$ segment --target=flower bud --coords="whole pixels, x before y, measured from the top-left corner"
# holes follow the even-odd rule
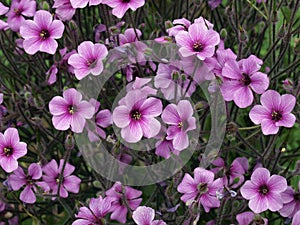
[[[64,143],[64,146],[66,150],[70,150],[74,149],[75,145],[75,141],[73,136],[72,134],[68,134]]]
[[[227,31],[224,27],[223,29],[221,29],[220,33],[220,37],[223,41],[224,40],[227,38]]]

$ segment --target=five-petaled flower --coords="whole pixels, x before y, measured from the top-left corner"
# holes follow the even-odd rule
[[[34,190],[36,193],[37,189],[38,188],[36,188],[39,183],[40,182],[36,182],[42,177],[42,169],[40,165],[36,163],[31,163],[28,169],[28,174],[26,175],[21,167],[19,167],[15,170],[13,174],[9,176],[8,180],[9,184],[12,188],[14,191],[19,190],[22,186],[26,185],[25,186],[24,190],[20,193],[20,198],[23,202],[31,204],[35,202],[36,202],[36,197],[34,193]]]
[[[103,44],[94,44],[90,41],[83,41],[78,47],[78,53],[71,55],[68,60],[68,64],[69,64],[74,67],[74,72],[77,79],[80,80],[82,79],[91,73],[91,74],[95,76],[100,74],[103,70],[103,65],[102,60],[107,56],[108,52],[106,48]]]
[[[105,224],[105,216],[111,211],[111,207],[112,199],[108,197],[102,198],[102,196],[101,196],[97,198],[92,198],[89,203],[89,207],[80,207],[79,211],[77,215],[75,215],[76,219],[72,224],[73,225],[89,225],[87,224],[100,225]]]
[[[79,192],[80,187],[81,179],[74,175],[70,175],[74,172],[75,168],[74,166],[68,163],[65,163],[65,166],[63,171],[64,159],[60,159],[59,167],[57,163],[53,158],[49,163],[45,165],[42,169],[44,173],[43,178],[42,176],[43,181],[39,183],[42,188],[47,189],[54,195],[53,199],[55,199],[55,196],[58,195],[63,198],[67,198],[68,196],[68,192],[77,193]],[[58,190],[59,186],[60,188],[58,192]]]
[[[27,20],[23,22],[20,28],[20,35],[24,38],[23,45],[25,52],[32,55],[39,51],[44,52],[51,54],[55,54],[58,44],[56,40],[62,37],[64,29],[64,24],[59,20],[53,20],[52,16],[49,11],[40,10],[35,13],[33,20]]]
[[[252,173],[250,181],[246,181],[244,185],[240,188],[242,196],[249,201],[249,208],[255,213],[260,213],[265,211],[269,209],[274,212],[280,210],[283,206],[283,202],[281,194],[286,190],[287,186],[287,180],[283,177],[278,175],[274,175],[270,176],[270,172],[265,168],[258,168]]]
[[[110,218],[118,221],[121,223],[126,223],[127,211],[128,213],[127,205],[131,210],[135,210],[140,204],[142,200],[142,198],[138,198],[142,195],[142,192],[138,190],[132,188],[128,186],[123,186],[120,182],[116,182],[110,189],[105,192],[107,196],[108,197],[112,199],[112,204],[111,209],[112,213]]]
[[[194,179],[187,173],[185,175],[182,181],[177,188],[178,192],[185,194],[180,199],[188,205],[190,205],[194,202],[201,204],[204,208],[205,212],[209,212],[211,208],[215,208],[220,206],[220,201],[216,198],[216,193],[219,189],[223,188],[223,181],[219,178],[214,181],[214,173],[199,167],[194,170]]]
[[[7,17],[7,23],[10,28],[14,31],[17,32],[19,31],[20,27],[25,20],[26,19],[22,16],[30,17],[34,16],[36,9],[36,1],[34,0],[13,0],[9,11],[6,15]]]
[[[251,105],[253,101],[254,97],[252,91],[252,89],[255,93],[260,94],[264,93],[267,89],[269,85],[269,80],[268,75],[259,71],[263,62],[260,59],[253,55],[252,55],[247,58],[241,60],[237,62],[234,60],[227,59],[226,63],[222,70],[223,83],[222,83],[221,87],[222,94],[225,100],[229,101],[233,100],[236,105],[241,108],[245,108]]]
[[[264,135],[269,135],[278,133],[280,125],[289,128],[295,124],[296,118],[291,112],[295,106],[296,102],[296,98],[290,94],[285,94],[281,96],[279,93],[273,90],[268,90],[262,95],[260,100],[262,105],[257,105],[252,108],[249,114],[250,119],[256,124],[261,124],[262,131]]]
[[[16,128],[8,128],[4,133],[4,134],[0,133],[0,164],[3,169],[7,172],[9,173],[17,169],[18,168],[18,164],[17,160],[27,154],[27,144],[23,142],[20,142],[18,131]]]
[[[187,132],[196,129],[196,120],[194,116],[193,118],[193,108],[191,104],[188,100],[180,100],[177,105],[173,104],[169,104],[164,110],[162,114],[162,118],[165,123],[169,125],[168,129],[167,130],[167,135],[166,139],[171,140],[175,149],[180,151],[188,147],[189,145],[189,140]]]
[[[113,114],[113,121],[117,127],[121,128],[121,135],[124,140],[130,143],[136,143],[141,140],[144,135],[147,138],[151,138],[155,136],[159,133],[161,126],[160,122],[153,117],[159,116],[162,111],[162,104],[160,100],[152,97],[146,98],[145,94],[140,89],[136,89],[128,92],[125,97],[121,100],[121,104],[114,109]]]
[[[75,89],[71,88],[63,92],[63,97],[59,96],[55,96],[49,103],[50,112],[53,116],[52,121],[55,128],[59,130],[66,130],[70,128],[73,132],[77,133],[81,133],[85,127],[86,119],[91,119],[95,112],[95,107],[90,103],[86,101],[82,101],[82,94]]]
[[[215,50],[215,46],[219,44],[220,40],[219,34],[213,30],[208,28],[204,20],[200,20],[202,21],[196,22],[189,26],[188,31],[182,31],[178,32],[175,37],[176,43],[180,46],[179,51],[184,58],[190,56],[195,55],[201,60],[203,60],[214,55]]]

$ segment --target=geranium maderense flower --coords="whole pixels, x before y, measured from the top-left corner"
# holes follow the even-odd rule
[[[96,5],[100,5],[98,4],[102,3],[102,0],[70,0],[72,7],[76,9],[77,8],[82,8],[86,7],[89,2],[89,6]]]
[[[162,111],[162,105],[161,100],[152,97],[146,98],[146,93],[143,93],[140,88],[135,90],[129,91],[123,99],[121,99],[121,104],[114,109],[113,114],[113,121],[117,127],[121,128],[121,135],[124,140],[131,143],[135,143],[141,140],[143,136],[147,138],[151,138],[155,136],[159,133],[161,126],[160,122],[154,118],[160,115]]]
[[[0,164],[3,169],[4,170],[9,173],[17,169],[18,168],[18,164],[17,160],[27,154],[27,144],[23,142],[20,142],[18,131],[16,128],[8,128],[4,133],[4,134],[0,133]]]
[[[76,10],[71,4],[70,0],[54,0],[54,3],[52,7],[56,9],[55,12],[61,20],[66,21],[71,20],[74,15],[76,11]]]
[[[145,3],[145,0],[103,0],[102,3],[105,4],[106,4],[112,8],[113,8],[112,13],[114,15],[119,18],[122,18],[128,9],[130,9],[134,11],[138,8],[142,7]]]
[[[132,210],[135,210],[140,204],[142,200],[142,198],[138,198],[142,195],[142,192],[138,190],[132,188],[128,186],[122,186],[121,182],[116,182],[110,189],[105,192],[107,196],[108,197],[112,199],[112,203],[111,210],[112,213],[110,217],[111,219],[119,221],[121,223],[126,223],[126,219],[128,210],[125,203],[123,201],[124,198],[127,203],[128,207]]]
[[[187,173],[185,175],[182,181],[177,188],[178,192],[185,194],[181,198],[182,201],[189,205],[193,204],[193,201],[204,207],[205,212],[209,212],[211,208],[215,208],[220,206],[220,201],[216,198],[216,193],[219,189],[223,188],[223,183],[220,178],[214,180],[214,173],[199,167],[194,170],[194,179]]]
[[[77,215],[75,215],[76,219],[72,224],[73,225],[89,225],[87,224],[100,225],[105,224],[103,220],[105,220],[103,218],[110,212],[112,199],[108,197],[102,198],[102,196],[101,196],[97,198],[92,198],[89,203],[89,207],[80,207],[79,211]]]
[[[132,217],[134,221],[137,225],[166,225],[166,223],[164,221],[160,220],[154,220],[155,216],[155,212],[152,208],[144,206],[139,206],[133,213]]]
[[[53,116],[52,121],[55,128],[59,130],[66,130],[70,128],[73,132],[77,133],[81,133],[83,130],[87,119],[91,119],[93,116],[95,111],[95,107],[90,103],[86,101],[82,101],[82,94],[75,89],[71,88],[63,92],[63,97],[59,96],[55,96],[49,103],[49,108],[50,112]]]
[[[281,194],[282,198],[284,204],[282,209],[279,210],[280,215],[284,217],[287,217],[292,218],[299,210],[300,212],[300,182],[299,182],[298,186],[298,190],[299,191],[295,192],[292,187],[287,187],[287,189]]]
[[[188,147],[189,145],[189,140],[187,132],[196,129],[196,120],[194,116],[193,118],[193,108],[191,104],[188,100],[180,100],[177,105],[173,104],[169,104],[164,110],[162,114],[162,118],[165,123],[169,125],[170,125],[167,130],[167,137],[165,137],[169,140],[172,140],[173,145],[175,149],[180,151]]]
[[[290,94],[285,94],[281,96],[279,93],[273,90],[269,90],[262,94],[260,101],[262,105],[255,105],[251,110],[249,114],[250,119],[256,124],[261,124],[263,134],[266,135],[274,134],[278,133],[280,125],[289,128],[295,124],[296,118],[291,112],[295,106],[296,102],[296,98]]]
[[[258,214],[254,214],[253,212],[249,211],[245,212],[244,212],[237,215],[236,218],[239,224],[240,225],[250,225],[255,224],[268,225],[268,219],[262,217]]]
[[[238,62],[234,60],[227,60],[224,67],[222,71],[223,82],[221,86],[222,95],[227,102],[233,100],[236,105],[241,108],[245,108],[251,105],[254,99],[253,95],[252,90],[257,94],[261,94],[265,92],[269,85],[269,80],[266,73],[258,72],[263,62],[260,59],[253,55],[252,55],[247,58],[243,59]]]
[[[251,174],[251,180],[246,182],[241,188],[241,193],[243,197],[249,201],[249,208],[255,213],[260,213],[265,211],[269,209],[274,212],[277,211],[283,207],[283,201],[281,195],[287,188],[287,180],[283,177],[278,175],[274,175],[270,176],[270,172],[265,168],[258,168]]]
[[[55,40],[61,38],[64,30],[64,24],[59,20],[53,20],[52,16],[49,11],[40,10],[35,13],[33,20],[27,20],[23,22],[20,28],[20,33],[24,40],[23,45],[24,49],[27,53],[32,55],[39,51],[44,52],[51,54],[55,54],[58,44]]]
[[[34,0],[13,0],[9,11],[6,15],[7,17],[7,23],[8,25],[13,31],[18,32],[22,23],[26,20],[25,19],[23,16],[30,17],[34,16],[36,9],[36,1]]]
[[[42,169],[45,175],[44,174],[42,178],[43,180],[44,181],[40,182],[40,186],[44,187],[48,185],[49,189],[50,187],[50,192],[54,195],[59,194],[59,196],[63,198],[67,198],[68,196],[68,192],[77,193],[79,192],[80,185],[81,181],[81,179],[74,175],[70,175],[74,172],[75,168],[74,166],[68,163],[66,163],[62,176],[61,175],[64,162],[64,159],[60,159],[59,167],[57,163],[53,158],[49,163],[45,165]],[[61,182],[59,193],[58,192],[59,182]],[[61,176],[62,180],[59,180]]]
[[[208,28],[203,20],[200,20],[204,22],[196,22],[189,26],[188,31],[180,31],[175,37],[176,43],[180,46],[179,51],[184,58],[190,56],[195,55],[201,60],[203,60],[214,55],[215,50],[215,46],[219,44],[220,40],[219,34],[213,30]]]
[[[8,180],[9,184],[12,188],[14,191],[19,190],[22,186],[26,185],[25,186],[24,190],[20,193],[20,198],[23,202],[31,204],[35,202],[36,201],[36,197],[34,193],[34,191],[36,191],[37,180],[39,180],[42,176],[42,171],[41,166],[35,163],[33,163],[29,166],[28,171],[28,175],[26,175],[21,167],[19,167],[15,170],[13,174],[9,176]]]
[[[70,65],[74,67],[74,72],[77,79],[80,80],[87,76],[90,73],[96,76],[100,74],[103,70],[103,65],[102,60],[107,56],[108,52],[106,48],[103,44],[94,44],[90,41],[83,41],[78,47],[78,52],[77,54],[73,54],[69,57],[68,62]]]
[[[223,175],[222,179],[224,186],[228,186],[234,188],[238,187],[239,186],[244,182],[244,174],[248,171],[249,165],[247,158],[243,157],[239,157],[234,160],[230,166],[225,166],[225,162],[222,158],[218,158],[211,163],[217,167],[210,170],[213,171],[216,175],[219,171],[223,171]]]

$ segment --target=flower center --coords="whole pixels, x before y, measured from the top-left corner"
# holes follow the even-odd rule
[[[26,178],[26,185],[34,184],[33,183],[33,181],[31,176],[29,174]]]
[[[183,126],[183,122],[179,122],[178,125],[179,128],[182,128]]]
[[[45,40],[49,38],[50,36],[49,31],[45,30],[43,30],[40,32],[40,36],[42,40]]]
[[[17,16],[21,16],[22,12],[22,10],[18,8],[14,8],[15,15]]]
[[[132,119],[136,120],[140,120],[142,116],[142,115],[139,111],[135,110],[133,112],[132,110],[131,117]]]
[[[129,0],[122,0],[123,3],[129,3],[131,1]]]
[[[74,106],[70,105],[68,108],[68,112],[72,115],[76,112],[76,110]]]
[[[200,194],[206,193],[208,190],[207,183],[199,183],[197,186],[197,190],[198,190]]]
[[[242,77],[241,81],[244,86],[248,86],[251,82],[251,80],[248,74],[243,73],[242,76],[243,74],[243,79]]]
[[[299,192],[294,194],[294,199],[295,201],[299,201],[300,199],[300,193]]]
[[[266,195],[269,191],[268,187],[265,185],[261,185],[259,188],[259,193],[263,195]]]
[[[3,149],[5,157],[6,155],[7,157],[12,155],[13,153],[13,148],[9,146],[7,147],[6,147]]]
[[[282,114],[279,112],[274,110],[271,115],[272,119],[273,120],[277,122],[278,121],[282,118]]]
[[[201,52],[204,48],[202,44],[198,41],[194,43],[193,46],[193,50],[196,52]]]
[[[89,59],[86,63],[88,67],[92,69],[93,68],[95,68],[97,64],[97,60],[95,59]]]

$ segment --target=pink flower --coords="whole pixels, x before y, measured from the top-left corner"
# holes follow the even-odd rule
[[[23,142],[20,142],[18,131],[16,128],[9,128],[4,132],[4,134],[0,133],[0,164],[3,169],[4,170],[9,173],[17,169],[18,168],[18,164],[17,160],[27,154],[27,144]]]
[[[43,186],[48,185],[51,193],[54,195],[58,194],[59,196],[63,198],[67,198],[68,196],[68,192],[77,193],[79,192],[80,185],[81,181],[81,179],[74,175],[70,175],[74,172],[75,168],[75,167],[68,163],[65,164],[65,167],[62,175],[61,175],[64,162],[64,159],[60,159],[59,167],[57,163],[53,158],[49,163],[45,165],[42,169],[45,175],[42,176],[43,180],[42,184],[39,185]],[[59,193],[58,192],[59,182],[61,182]],[[61,178],[62,180],[59,179]]]
[[[119,37],[120,46],[125,44],[132,43],[138,41],[138,38],[140,38],[142,34],[142,33],[139,29],[135,29],[135,30],[134,32],[134,28],[129,28],[125,30],[124,34],[120,34]],[[137,37],[136,35],[137,32]],[[135,32],[136,30],[136,34]]]
[[[96,76],[100,74],[103,70],[103,65],[102,60],[107,56],[108,52],[106,48],[103,44],[94,44],[90,41],[83,41],[78,47],[78,54],[74,54],[69,57],[68,62],[70,65],[74,67],[74,72],[77,79],[80,80],[82,79],[91,73],[92,74]]]
[[[172,22],[174,26],[166,30],[168,32],[169,36],[174,36],[174,37],[181,31],[188,31],[189,26],[190,28],[191,23],[190,21],[184,18],[180,19],[176,19]]]
[[[45,52],[51,54],[55,54],[58,44],[55,40],[61,38],[64,30],[64,24],[59,20],[53,20],[52,15],[48,11],[40,10],[35,13],[33,20],[27,20],[23,22],[20,28],[20,32],[21,36],[25,39],[23,43],[24,50],[29,54],[33,55],[38,51]]]
[[[113,8],[112,13],[114,15],[119,18],[122,18],[128,9],[130,9],[134,11],[138,8],[142,7],[145,3],[145,0],[103,0],[102,4],[106,4],[112,8]]]
[[[279,210],[280,215],[284,217],[288,217],[290,218],[294,217],[297,212],[300,211],[300,182],[298,186],[298,190],[296,193],[291,187],[287,187],[287,189],[281,194],[282,198],[284,204],[282,209]]]
[[[185,194],[180,199],[188,205],[190,205],[194,202],[201,204],[204,208],[205,212],[209,212],[211,208],[215,208],[220,206],[220,202],[216,196],[216,192],[223,187],[222,181],[219,179],[214,180],[214,173],[199,167],[194,170],[194,179],[187,173],[185,175],[182,181],[177,188],[178,192]]]
[[[71,20],[74,15],[76,11],[76,10],[71,4],[70,0],[54,0],[54,3],[52,7],[56,9],[55,12],[61,20],[66,21]]]
[[[160,122],[154,118],[160,115],[162,111],[162,104],[160,100],[152,97],[146,98],[145,94],[140,89],[136,89],[128,92],[125,97],[121,100],[121,104],[114,109],[113,114],[113,120],[117,127],[121,128],[121,135],[124,140],[131,143],[135,143],[141,140],[143,136],[147,138],[151,138],[155,136],[159,133],[161,126]]]
[[[189,145],[189,140],[187,132],[196,129],[196,120],[194,116],[193,118],[193,108],[191,104],[188,100],[180,100],[177,105],[173,104],[169,104],[164,110],[162,114],[162,118],[165,123],[170,125],[167,130],[167,137],[165,137],[169,140],[172,140],[173,145],[175,149],[180,151],[188,147]]]
[[[72,7],[76,9],[77,8],[82,8],[86,7],[89,2],[89,6],[96,5],[100,5],[98,4],[102,3],[102,0],[70,0]]]
[[[46,73],[47,77],[47,81],[48,85],[51,85],[55,83],[57,79],[56,74],[57,76],[58,70],[58,69],[56,65],[54,65],[56,64],[52,65],[48,71]]]
[[[214,57],[204,59],[206,64],[216,75],[221,76],[222,72],[222,70],[226,62],[230,60],[236,60],[237,56],[233,53],[231,49],[224,49],[218,48]]]
[[[213,173],[218,173],[219,171],[223,171],[223,175],[222,179],[224,186],[229,186],[233,188],[236,188],[241,185],[244,181],[244,175],[247,171],[249,166],[247,158],[243,157],[237,157],[232,163],[229,167],[225,165],[224,159],[220,158],[219,158],[213,161],[212,164],[218,167],[212,169],[211,171],[215,172]]]
[[[77,220],[72,223],[72,225],[86,225],[91,224],[96,225],[100,225],[104,224],[104,219],[106,215],[110,212],[112,199],[108,197],[104,198],[103,199],[101,195],[100,197],[96,198],[92,198],[89,203],[89,207],[80,207],[79,211],[77,215],[75,215],[76,219]]]
[[[20,27],[25,20],[26,19],[22,16],[30,17],[34,16],[36,9],[36,1],[34,0],[13,0],[9,11],[6,15],[7,17],[7,21],[8,25],[13,31],[18,32],[20,29]]]
[[[179,51],[183,57],[189,57],[187,56],[197,55],[197,57],[201,60],[203,60],[214,55],[215,50],[215,46],[219,44],[220,40],[219,34],[215,31],[211,29],[208,29],[205,23],[203,22],[199,22],[192,24],[188,29],[188,31],[180,31],[175,37],[176,43],[180,46]]]
[[[285,94],[281,96],[279,93],[273,90],[269,90],[262,94],[260,101],[262,105],[257,105],[252,108],[249,114],[250,120],[256,124],[261,124],[263,134],[266,135],[274,134],[278,133],[280,125],[289,128],[293,126],[296,120],[296,118],[291,112],[295,106],[296,102],[296,98],[290,94]]]
[[[107,196],[108,197],[112,199],[112,203],[111,210],[112,213],[110,218],[118,221],[121,223],[126,223],[126,219],[128,210],[123,200],[124,198],[127,203],[128,207],[132,210],[135,210],[140,204],[142,200],[142,198],[138,198],[142,195],[142,192],[140,191],[127,186],[122,186],[121,182],[116,182],[110,189],[105,192]]]
[[[168,140],[167,137],[166,132],[166,128],[164,127],[162,127],[161,132],[160,130],[159,134],[154,138],[159,139],[156,143],[155,145],[156,149],[155,154],[159,156],[161,156],[167,159],[170,157],[170,153],[172,152],[177,155],[179,154],[179,151],[174,149],[173,145],[172,140]]]
[[[36,202],[36,197],[33,191],[34,189],[35,193],[37,191],[36,186],[38,184],[37,180],[39,180],[42,176],[42,171],[41,166],[35,163],[31,163],[28,169],[28,175],[26,175],[21,167],[19,167],[15,170],[13,174],[9,176],[8,180],[9,184],[12,188],[14,191],[18,190],[23,186],[25,185],[25,189],[21,192],[20,197],[20,198],[23,202],[31,204],[35,202]]]
[[[255,224],[268,225],[268,219],[264,218],[257,214],[252,213],[254,212],[246,211],[248,212],[244,212],[237,215],[236,218],[238,222],[239,225],[248,225]]]
[[[134,221],[137,225],[166,225],[166,223],[164,221],[160,220],[154,220],[155,214],[155,210],[149,207],[143,206],[139,206],[133,213],[132,217]]]
[[[221,88],[222,94],[225,100],[229,101],[233,100],[237,106],[241,108],[245,108],[251,105],[253,101],[253,95],[252,90],[256,93],[261,94],[265,92],[269,85],[269,80],[266,73],[258,72],[263,62],[255,56],[251,54],[247,59],[243,59],[238,62],[234,60],[227,60],[224,67],[222,71],[223,81]]]
[[[3,102],[3,93],[0,93],[0,104],[4,103]]]
[[[172,65],[162,64],[162,63],[158,65],[158,69],[156,75],[154,79],[154,84],[156,88],[160,88],[161,91],[164,95],[165,99],[170,100],[174,99],[176,97],[177,100],[181,98],[185,93],[187,88],[189,87],[189,88],[185,96],[188,97],[192,95],[196,88],[194,83],[193,81],[190,85],[190,81],[188,78],[182,79],[181,70],[177,67]]]
[[[81,133],[83,130],[87,119],[91,119],[94,115],[95,109],[93,105],[86,101],[82,101],[82,96],[80,92],[73,88],[63,91],[63,97],[56,96],[49,102],[49,106],[50,112],[53,116],[52,121],[55,128],[59,130],[66,130],[70,128],[73,132],[77,133]]]
[[[269,209],[274,212],[280,210],[283,206],[283,201],[281,195],[287,188],[287,180],[283,177],[278,175],[274,175],[270,176],[270,172],[264,168],[258,168],[252,173],[250,181],[246,181],[244,185],[240,188],[242,196],[249,201],[249,208],[255,213],[260,213],[265,211]]]

